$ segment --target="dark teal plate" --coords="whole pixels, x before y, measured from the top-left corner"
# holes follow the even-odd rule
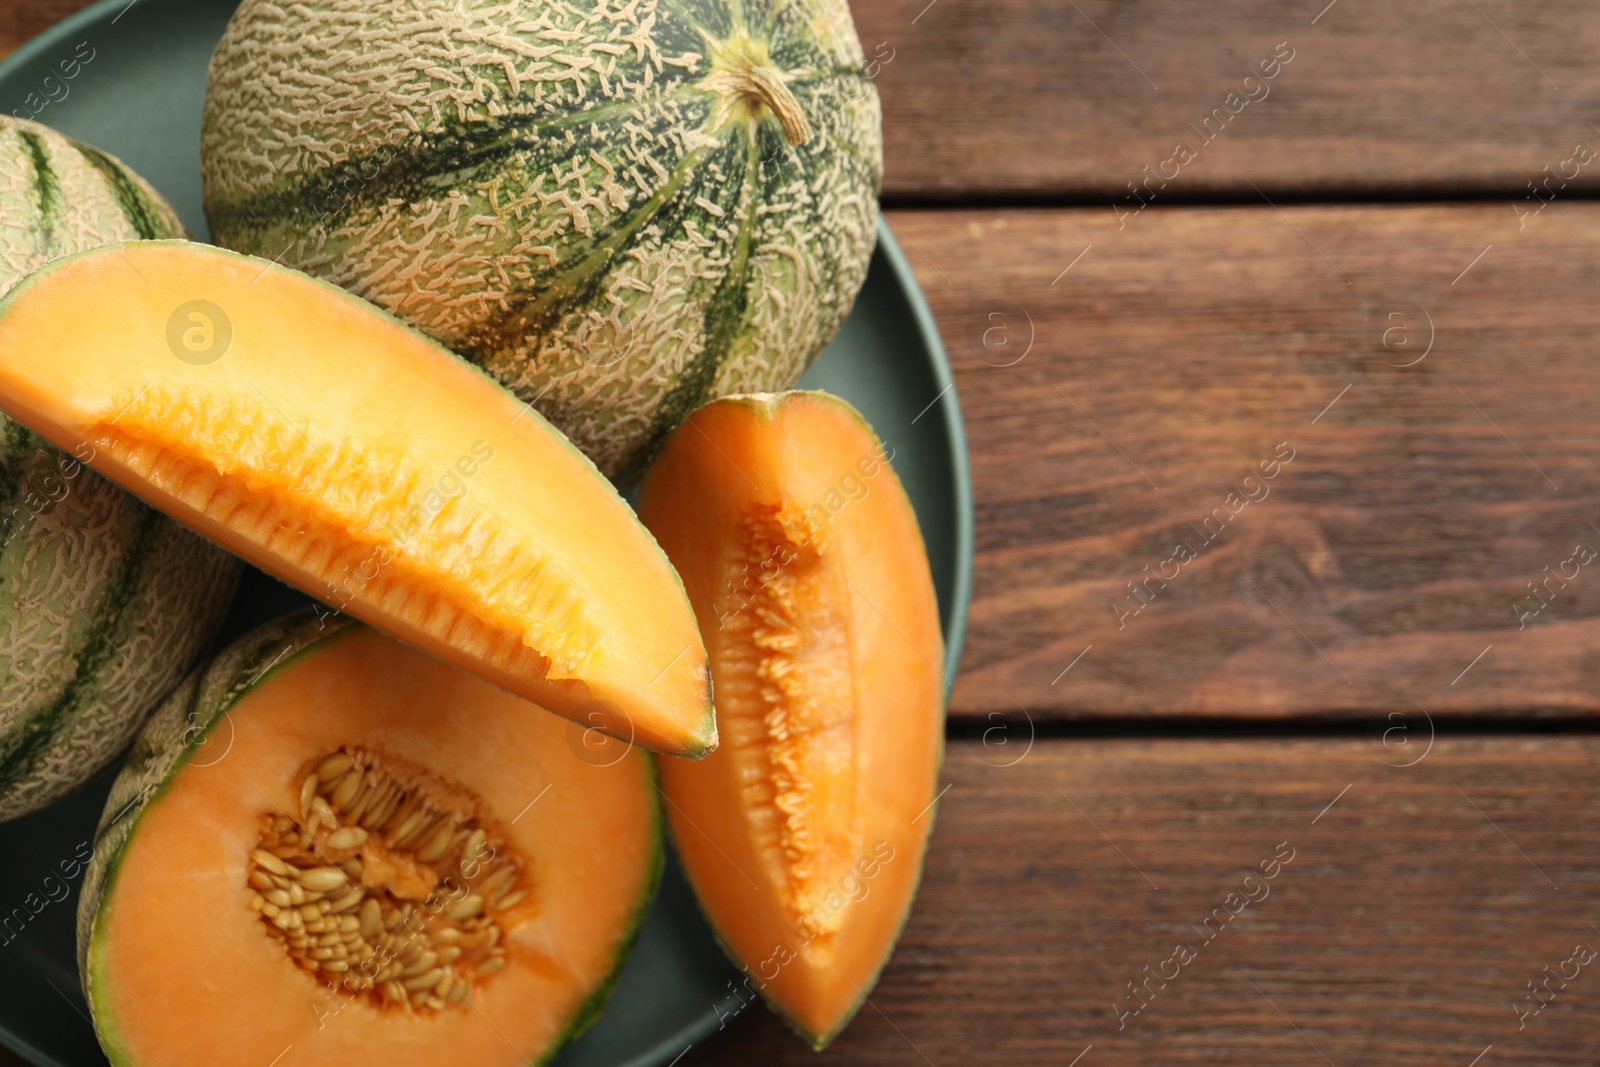
[[[208,233],[201,208],[198,142],[207,63],[237,0],[105,0],[32,40],[0,66],[0,110],[45,124],[119,156],[166,194],[197,238]],[[947,637],[946,676],[953,679],[960,654],[970,592],[972,545],[971,485],[963,429],[946,355],[918,285],[886,226],[879,224],[879,245],[860,299],[842,330],[801,384],[843,395],[860,409],[894,452],[893,464],[915,507],[927,544]],[[0,827],[0,1041],[41,1066],[84,1067],[105,1063],[86,1016],[75,963],[74,930],[77,890],[58,902],[61,882],[44,880],[90,840],[115,769],[51,808]],[[667,1063],[720,1026],[720,1020],[740,1004],[730,985],[736,973],[717,948],[674,860],[604,1017],[556,1061],[563,1067],[640,1067]],[[222,641],[306,602],[304,598],[257,571],[248,573]]]

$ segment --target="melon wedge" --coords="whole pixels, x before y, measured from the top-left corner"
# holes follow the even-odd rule
[[[699,758],[717,744],[704,647],[678,576],[608,481],[539,414],[446,350],[357,298],[292,270],[203,245],[165,241],[117,244],[57,261],[20,283],[0,304],[0,408],[63,448],[90,445],[97,469],[173,517],[309,594],[581,724],[665,753]]]
[[[814,1046],[823,1047],[846,1025],[872,987],[911,906],[933,817],[945,713],[944,649],[935,592],[916,516],[876,437],[853,407],[824,393],[794,393],[727,398],[703,407],[669,438],[641,487],[639,512],[682,574],[710,651],[722,746],[701,762],[661,761],[659,768],[670,826],[687,874],[724,947],[744,971],[750,999],[758,992]]]
[[[658,883],[662,858],[657,797],[649,758],[642,750],[604,739],[599,749],[573,745],[562,720],[528,709],[520,699],[355,622],[300,617],[247,634],[178,689],[142,732],[108,799],[78,909],[81,972],[100,1044],[117,1067],[292,1063],[303,1067],[423,1064],[521,1065],[539,1063],[598,1015]]]

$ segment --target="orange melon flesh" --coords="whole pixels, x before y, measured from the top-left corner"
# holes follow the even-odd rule
[[[57,261],[20,284],[0,306],[0,408],[62,447],[92,447],[92,465],[152,504],[279,578],[343,610],[561,714],[664,753],[696,757],[716,746],[705,653],[680,583],[664,556],[612,487],[557,430],[478,371],[358,298],[284,267],[188,242],[135,242]]]
[[[818,392],[728,398],[704,407],[670,437],[641,488],[639,512],[683,577],[710,651],[722,745],[701,763],[660,762],[668,819],[686,870],[724,946],[746,970],[746,981],[819,1048],[852,1017],[892,949],[918,883],[942,748],[944,697],[942,632],[923,541],[911,506],[871,430],[846,403]]]
[[[287,661],[232,706],[139,817],[122,851],[96,920],[85,966],[97,1027],[112,1061],[142,1067],[287,1063],[306,1065],[470,1064],[480,1067],[540,1062],[605,991],[654,889],[660,861],[656,795],[647,755],[612,742],[606,761],[581,758],[560,719],[526,712],[519,699],[364,627],[356,627]],[[321,983],[291,960],[251,904],[251,857],[262,816],[299,812],[298,774],[346,744],[412,763],[475,796],[491,837],[520,861],[529,896],[497,917],[508,961],[502,970],[471,982],[470,1000],[437,1010],[381,1007],[338,986],[339,973]],[[443,920],[429,917],[419,936],[427,939]]]

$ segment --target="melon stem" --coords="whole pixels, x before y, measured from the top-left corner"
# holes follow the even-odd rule
[[[737,110],[758,118],[764,113],[776,117],[790,146],[799,146],[811,140],[812,131],[800,103],[786,85],[782,72],[775,67],[760,46],[745,37],[727,42],[715,68],[701,83],[702,88],[722,97],[718,120],[725,121]]]

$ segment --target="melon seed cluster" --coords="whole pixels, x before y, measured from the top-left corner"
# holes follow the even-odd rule
[[[464,790],[411,765],[356,748],[344,748],[324,758],[301,782],[298,822],[281,813],[264,815],[260,842],[250,855],[251,906],[295,963],[326,985],[338,984],[378,1006],[435,1011],[467,1000],[474,982],[498,972],[507,962],[499,918],[526,898],[519,864],[478,824]]]

